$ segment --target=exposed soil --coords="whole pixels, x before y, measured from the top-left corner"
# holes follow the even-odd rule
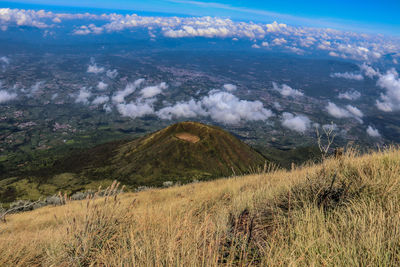
[[[181,132],[183,133],[177,133],[175,136],[180,139],[186,141],[193,143],[196,143],[200,141],[200,138],[198,136],[185,132]]]

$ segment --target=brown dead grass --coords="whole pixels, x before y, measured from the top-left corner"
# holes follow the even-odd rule
[[[137,193],[127,193],[116,197],[72,202],[60,207],[47,207],[30,212],[12,215],[8,219],[7,224],[0,224],[0,266],[251,266],[400,266],[400,151],[396,149],[359,157],[350,152],[338,159],[328,159],[320,165],[299,168],[289,171],[278,170],[271,173],[238,177],[163,189],[155,189]]]

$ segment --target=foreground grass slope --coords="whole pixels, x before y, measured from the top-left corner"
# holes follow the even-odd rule
[[[47,207],[27,213],[17,214],[8,217],[7,224],[0,224],[0,265],[5,266],[23,265],[66,266],[102,265],[107,266],[199,266],[232,265],[293,266],[400,266],[400,150],[390,149],[383,152],[358,157],[350,152],[338,159],[328,159],[321,164],[299,168],[289,171],[275,170],[270,173],[224,179],[164,189],[156,189],[138,193],[129,193],[114,197],[69,203],[60,207]]]

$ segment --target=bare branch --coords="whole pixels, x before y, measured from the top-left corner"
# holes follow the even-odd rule
[[[323,135],[322,136],[319,130],[319,126],[317,125],[315,126],[316,130],[317,143],[319,148],[320,152],[324,154],[322,155],[325,156],[328,154],[329,150],[333,143],[335,139],[336,135],[336,133],[334,133],[334,125],[332,121],[330,127],[321,127],[323,131]],[[323,142],[323,136],[326,140],[324,144]]]

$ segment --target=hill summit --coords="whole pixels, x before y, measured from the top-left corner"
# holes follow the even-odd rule
[[[57,162],[52,168],[51,176],[55,177],[61,173],[74,174],[74,178],[89,184],[96,181],[116,179],[126,185],[131,187],[144,186],[160,186],[167,181],[186,183],[195,180],[209,180],[214,178],[247,173],[252,169],[265,165],[265,159],[262,155],[229,133],[217,127],[194,122],[180,122],[143,137],[133,140],[112,142],[100,145],[88,150],[67,157]],[[46,182],[51,183],[52,178],[48,177]]]
[[[265,161],[264,157],[229,133],[217,127],[207,125],[195,122],[181,122],[139,139],[130,142],[118,147],[116,155],[112,158],[112,163],[116,168],[116,176],[123,178],[123,182],[132,182],[138,179],[142,180],[147,184],[155,184],[164,180],[204,179],[218,177],[247,172],[251,168],[258,166],[263,165]]]

